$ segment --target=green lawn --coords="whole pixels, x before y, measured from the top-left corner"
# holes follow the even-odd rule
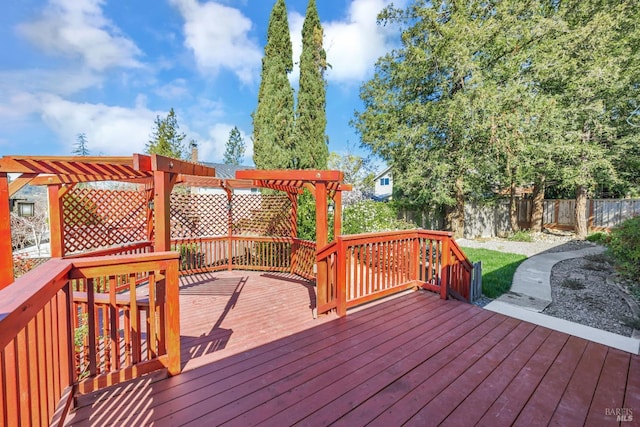
[[[519,264],[528,257],[518,254],[507,253],[486,249],[462,247],[463,251],[472,262],[482,261],[482,285],[484,295],[490,298],[495,298],[508,291],[512,283],[513,276]]]

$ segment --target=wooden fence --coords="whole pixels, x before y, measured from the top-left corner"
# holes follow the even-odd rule
[[[509,216],[509,203],[507,199],[494,204],[482,204],[470,202],[465,204],[465,224],[464,237],[470,238],[502,236],[508,234],[511,230]],[[640,199],[589,199],[587,203],[586,218],[589,231],[596,231],[609,230],[627,219],[640,214]],[[574,216],[575,200],[557,199],[546,199],[543,205],[543,226],[550,229],[571,230],[575,229],[575,220]],[[405,210],[400,213],[403,218],[413,221],[419,226],[426,229],[442,229],[444,225],[443,218],[433,213]],[[517,210],[517,217],[519,226],[524,229],[531,228],[532,199],[523,199],[518,201]]]

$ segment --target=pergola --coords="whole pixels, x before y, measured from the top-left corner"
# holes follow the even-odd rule
[[[304,170],[244,170],[236,172],[236,179],[215,179],[215,169],[203,165],[156,155],[135,154],[130,157],[75,157],[5,156],[0,159],[0,254],[12,254],[10,223],[10,198],[25,185],[44,185],[48,187],[52,258],[64,256],[63,243],[63,224],[61,200],[64,194],[79,183],[106,181],[119,181],[144,185],[149,202],[153,202],[153,212],[147,212],[149,240],[153,236],[153,251],[158,252],[171,250],[170,221],[170,195],[175,185],[182,184],[190,186],[222,188],[230,198],[234,189],[257,187],[286,192],[294,207],[292,211],[296,213],[297,197],[307,188],[316,200],[316,246],[320,251],[328,242],[328,198],[333,199],[335,206],[334,236],[341,235],[341,192],[351,190],[351,186],[343,183],[343,173],[338,171]],[[14,281],[12,256],[2,256],[0,260],[0,290]],[[8,173],[20,173],[18,178],[9,183]],[[295,235],[295,226],[292,231]]]

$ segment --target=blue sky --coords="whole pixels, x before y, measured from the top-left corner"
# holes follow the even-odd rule
[[[0,155],[71,155],[78,133],[86,133],[91,155],[129,155],[143,152],[157,116],[164,117],[172,106],[176,112],[181,130],[199,143],[200,161],[222,161],[224,146],[232,126],[238,126],[248,146],[247,164],[251,163],[251,113],[256,106],[261,64],[269,15],[275,0],[160,0],[132,1],[110,0],[21,0],[9,2],[0,18],[0,126]],[[349,125],[355,109],[360,109],[359,88],[372,74],[376,59],[391,49],[397,37],[390,29],[376,25],[376,15],[391,0],[316,0],[325,33],[324,45],[331,68],[327,73],[327,132],[330,152],[366,154],[359,146],[358,136]],[[286,0],[295,62],[301,49],[301,31],[307,0]],[[297,68],[290,78],[297,89]]]

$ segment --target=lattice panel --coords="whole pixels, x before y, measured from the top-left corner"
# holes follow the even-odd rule
[[[238,194],[233,196],[232,203],[233,225],[233,234],[237,235],[246,234],[256,234],[262,236],[285,237],[290,237],[291,233],[291,202],[287,196],[283,194],[271,195],[260,195]]]
[[[172,238],[190,238],[210,236],[224,236],[228,235],[228,206],[226,194],[202,194],[172,193],[170,205],[170,225]]]
[[[67,192],[62,198],[64,245],[65,254],[107,247],[114,245],[146,240],[146,198],[144,192],[115,190],[104,190],[76,187]]]
[[[228,236],[228,203],[226,194],[203,194],[171,193],[171,238],[192,238],[210,236]],[[232,198],[233,235],[250,234],[264,236],[289,237],[291,233],[290,213],[291,203],[286,195],[235,194]]]

